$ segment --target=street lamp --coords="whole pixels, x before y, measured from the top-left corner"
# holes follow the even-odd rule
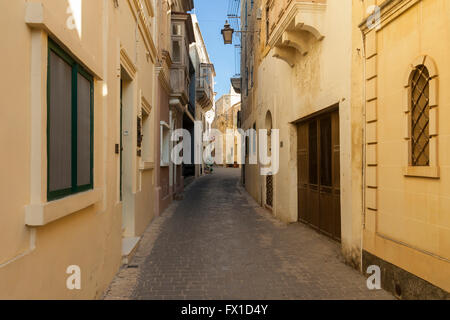
[[[230,27],[230,24],[226,20],[224,27],[225,28],[221,30],[222,36],[223,34],[224,44],[232,44],[232,39],[234,31],[234,29]]]

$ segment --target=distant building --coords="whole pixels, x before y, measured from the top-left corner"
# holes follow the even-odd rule
[[[194,149],[201,155],[201,160],[202,164],[195,165],[195,171],[189,170],[185,172],[198,177],[204,173],[204,165],[203,156],[204,148],[203,139],[210,124],[207,121],[207,113],[213,109],[215,96],[214,88],[216,75],[214,67],[210,59],[201,31],[199,23],[195,14],[191,14],[195,39],[195,42],[190,45],[190,56],[195,72],[195,81],[192,85],[191,89],[192,97],[196,98],[191,100],[195,106],[194,118],[196,122],[202,123],[198,133],[192,126],[190,129],[192,139],[193,137],[192,160],[194,160]],[[194,168],[194,165],[185,166],[186,169],[190,168]]]
[[[220,131],[223,135],[222,139],[223,145],[222,154],[223,158],[221,162],[223,166],[237,166],[241,157],[240,142],[235,134],[238,128],[239,116],[241,108],[241,96],[234,91],[232,86],[229,93],[222,96],[216,101],[216,108],[214,120],[212,124],[212,128]],[[234,133],[228,138],[235,142],[231,145],[227,145],[227,129]]]

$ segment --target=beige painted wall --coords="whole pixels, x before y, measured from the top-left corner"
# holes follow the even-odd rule
[[[119,156],[115,154],[115,144],[119,142],[120,70],[120,44],[137,59],[140,72],[137,76],[136,97],[141,92],[150,105],[154,104],[154,60],[147,58],[147,48],[137,46],[132,40],[136,34],[131,22],[132,2],[121,1],[117,10],[111,1],[82,1],[82,33],[66,28],[68,1],[56,0],[0,2],[3,51],[2,68],[7,77],[2,81],[1,136],[0,145],[5,152],[0,161],[0,191],[1,197],[0,232],[0,298],[16,298],[87,299],[100,297],[117,271],[121,262],[122,216],[122,205],[119,201]],[[46,152],[46,125],[47,33],[94,75],[94,190],[47,203],[46,196],[47,165]],[[136,192],[136,205],[134,233],[141,234],[153,215],[153,177],[151,171],[140,171],[138,161],[132,174]],[[66,287],[66,268],[71,265],[79,265],[81,269],[82,289],[70,291]],[[41,211],[46,220],[39,226],[29,226],[31,217],[37,217]],[[152,148],[149,152],[151,160],[155,153]],[[136,116],[140,108],[136,105]]]
[[[265,128],[265,120],[268,110],[272,115],[273,128],[280,130],[280,169],[274,178],[274,200],[273,215],[286,222],[296,222],[298,218],[297,191],[297,131],[294,122],[318,111],[339,103],[341,154],[341,206],[342,246],[344,254],[350,263],[359,266],[360,262],[361,233],[362,165],[362,142],[359,136],[362,131],[360,119],[361,111],[357,103],[352,101],[351,85],[351,74],[353,65],[362,57],[353,56],[352,29],[352,3],[346,1],[330,0],[323,4],[307,4],[303,1],[296,2],[308,6],[300,9],[306,12],[303,18],[324,36],[323,40],[316,40],[310,32],[301,31],[301,36],[313,44],[305,57],[296,50],[288,62],[274,57],[276,48],[265,46],[265,24],[257,21],[253,16],[249,21],[249,30],[261,30],[260,41],[256,40],[256,51],[254,57],[254,87],[249,90],[248,97],[243,95],[244,104],[252,111],[244,111],[244,128],[249,129],[256,123],[256,129]],[[265,201],[265,177],[260,176],[258,166],[246,166],[246,188],[262,205]],[[287,5],[283,2],[273,2],[271,16],[277,16],[280,11],[285,10],[281,19],[275,20],[269,43],[276,43],[273,39],[282,28],[296,0]],[[255,5],[265,8],[265,1],[258,1]],[[311,7],[316,8],[321,14],[314,13]]]
[[[128,131],[129,135],[123,137],[124,141],[124,172],[123,191],[124,201],[123,220],[124,237],[131,237],[140,236],[155,215],[154,198],[154,184],[155,150],[154,145],[155,141],[153,135],[155,123],[154,117],[156,100],[155,66],[157,50],[155,44],[156,24],[154,8],[150,8],[142,2],[143,13],[139,15],[138,10],[133,1],[125,1],[119,8],[120,30],[121,66],[128,71],[128,76],[131,76],[124,92],[123,111],[123,130]],[[147,126],[143,129],[147,136],[143,138],[142,157],[137,156],[137,117],[142,117],[144,112],[149,112],[147,121],[142,125]],[[147,19],[147,26],[143,19]]]
[[[367,69],[374,77],[366,82],[366,91],[374,96],[375,100],[367,106],[367,113],[372,119],[366,126],[368,142],[375,142],[367,147],[367,161],[375,166],[367,168],[367,186],[373,188],[366,191],[366,222],[364,236],[364,249],[377,256],[412,273],[445,290],[450,292],[450,152],[450,129],[448,125],[450,117],[450,94],[446,89],[450,83],[450,36],[449,29],[450,3],[445,0],[424,0],[420,1],[403,1],[407,5],[387,20],[382,19],[381,29],[366,33]],[[417,58],[425,55],[435,64],[438,76],[436,86],[430,88],[430,94],[437,93],[433,109],[438,110],[436,117],[430,120],[436,122],[435,133],[437,163],[440,172],[438,178],[405,176],[404,169],[408,164],[407,115],[404,111],[408,109],[404,86],[411,70],[411,65],[416,65]],[[372,83],[376,89],[371,90]]]

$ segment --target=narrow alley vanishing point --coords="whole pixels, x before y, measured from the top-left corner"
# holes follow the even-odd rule
[[[252,200],[239,184],[240,169],[219,169],[212,175],[202,177],[187,188],[184,200],[177,202],[152,224],[145,234],[141,245],[132,262],[118,274],[106,295],[106,299],[377,299],[388,299],[393,297],[384,291],[368,291],[364,276],[342,262],[338,244],[301,224],[286,225],[275,220]]]

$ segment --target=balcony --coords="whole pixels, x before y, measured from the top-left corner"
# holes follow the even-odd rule
[[[240,76],[236,76],[230,79],[231,81],[232,86],[235,92],[239,94],[241,93],[241,89],[242,79]]]
[[[172,92],[171,97],[180,99],[181,105],[186,105],[189,100],[189,79],[184,68],[180,68],[172,67],[170,71],[171,77],[170,79],[172,88]]]
[[[276,23],[272,24],[268,43],[269,47],[273,49],[273,57],[283,60],[293,68],[298,61],[298,57],[302,57],[307,55],[317,43],[322,41],[325,36],[325,14],[327,6],[327,0],[310,1],[306,0],[287,1],[287,6],[278,13],[278,15],[274,12],[277,17]]]
[[[196,81],[196,99],[198,104],[202,107],[204,111],[208,111],[213,105],[214,94],[212,85],[213,83],[214,66],[212,64],[202,63],[200,65],[200,73]]]
[[[189,45],[194,41],[194,37],[191,18],[189,14],[179,13],[172,13],[171,18],[172,26],[171,30],[172,32],[171,36],[172,50],[171,49],[172,62],[170,70],[170,79],[172,90],[171,99],[177,99],[180,105],[186,106],[189,101],[189,86],[191,79],[192,68],[189,55]]]

